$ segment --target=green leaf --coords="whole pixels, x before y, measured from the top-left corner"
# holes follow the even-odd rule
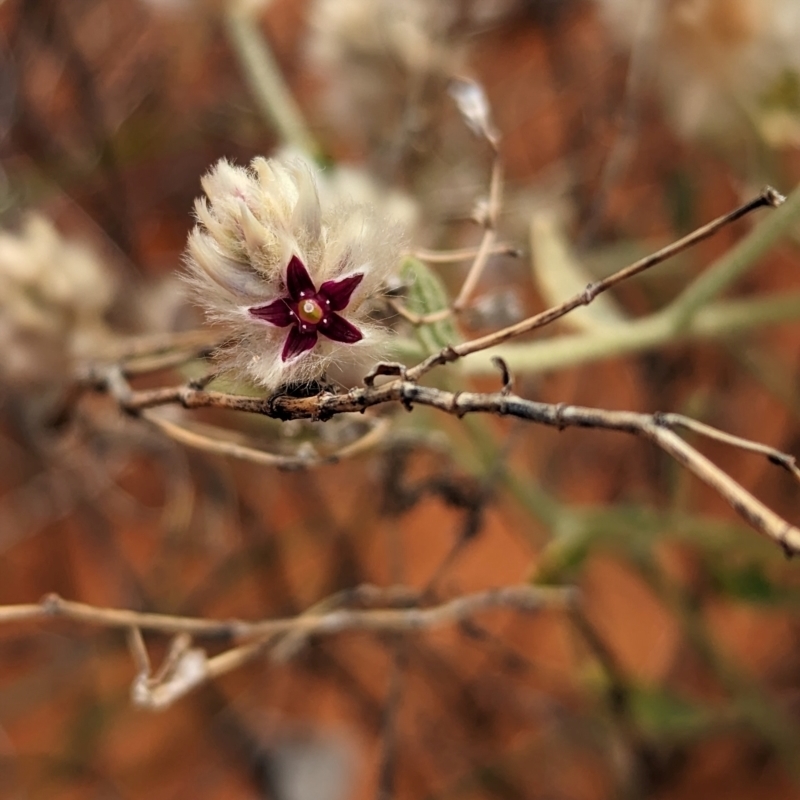
[[[784,69],[761,97],[761,107],[767,109],[773,109],[777,108],[794,111],[800,111],[800,73],[792,69]]]
[[[639,729],[657,738],[681,738],[692,737],[702,732],[712,721],[713,715],[710,710],[662,689],[646,687],[634,687],[630,694],[631,711]]]
[[[759,107],[754,113],[754,119],[757,129],[766,143],[774,148],[796,147],[800,140],[800,73],[787,68],[773,83],[762,97]]]
[[[718,562],[709,565],[711,579],[715,589],[720,593],[748,603],[772,605],[780,604],[790,599],[789,595],[786,590],[771,580],[766,572],[765,565],[758,564],[753,562],[742,565],[731,565]]]
[[[413,257],[407,257],[401,267],[401,276],[408,289],[406,305],[410,312],[420,315],[426,315],[448,308],[450,303],[447,291],[439,276],[423,262]],[[450,345],[456,344],[461,340],[451,317],[437,322],[417,326],[416,335],[428,355]]]
[[[552,540],[542,551],[534,575],[534,582],[538,585],[561,585],[576,579],[591,552],[592,537],[584,531],[580,531],[573,535],[562,535]]]

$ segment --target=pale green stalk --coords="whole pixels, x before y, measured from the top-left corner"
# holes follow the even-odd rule
[[[497,374],[497,368],[491,361],[492,357],[499,356],[505,360],[512,372],[529,374],[565,368],[585,363],[654,349],[667,344],[690,340],[719,338],[743,333],[762,326],[800,319],[800,293],[772,295],[763,298],[721,302],[700,310],[684,329],[678,329],[675,322],[675,311],[672,307],[643,319],[616,326],[584,333],[563,335],[555,338],[530,342],[505,344],[469,355],[460,363],[464,373],[470,375]]]
[[[321,150],[308,129],[300,109],[286,85],[278,65],[253,15],[253,11],[241,3],[233,3],[224,15],[228,37],[259,110],[269,124],[274,127],[283,141],[315,159],[319,159]]]
[[[682,292],[668,307],[673,316],[676,327],[680,329],[688,325],[693,316],[730,286],[733,282],[749,269],[780,239],[794,226],[800,224],[800,186],[789,195],[784,203],[762,220],[749,234],[705,271]]]

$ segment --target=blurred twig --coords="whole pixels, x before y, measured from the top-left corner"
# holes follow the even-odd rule
[[[267,452],[248,444],[238,435],[239,442],[232,439],[235,435],[232,431],[207,425],[202,426],[181,424],[165,419],[151,413],[146,413],[145,418],[172,439],[186,446],[217,455],[230,456],[264,466],[270,466],[288,470],[295,469],[306,469],[327,464],[331,464],[369,452],[382,444],[389,433],[389,427],[386,420],[375,420],[367,432],[356,440],[339,448],[332,453],[322,454],[312,451],[291,455]]]
[[[491,120],[488,101],[481,85],[475,81],[466,79],[455,79],[452,84],[451,92],[467,125],[488,145],[492,158],[488,195],[484,207],[480,207],[475,217],[483,227],[483,234],[469,269],[457,296],[448,307],[425,314],[415,314],[396,301],[391,304],[401,315],[415,325],[423,325],[437,322],[464,311],[476,288],[491,255],[498,251],[505,252],[506,248],[497,246],[497,223],[502,204],[503,184],[503,170],[499,147],[500,137]]]
[[[529,612],[550,609],[566,610],[578,599],[573,589],[545,587],[511,586],[459,597],[437,606],[426,607],[358,609],[338,608],[318,613],[304,613],[292,618],[248,622],[240,620],[227,621],[146,613],[123,609],[103,608],[66,600],[51,594],[37,604],[9,606],[0,606],[0,624],[37,621],[59,618],[107,628],[117,628],[128,631],[131,653],[138,672],[132,691],[134,702],[145,707],[163,708],[206,681],[218,677],[242,666],[266,651],[286,634],[304,639],[356,631],[376,633],[408,634],[460,622],[486,610],[506,608]],[[175,635],[171,648],[161,667],[153,674],[142,634],[143,629]],[[192,644],[192,636],[246,642],[213,656]],[[403,587],[362,587],[361,593],[390,600],[398,594],[406,598],[410,593]]]
[[[456,250],[429,250],[422,248],[416,248],[411,252],[412,256],[427,263],[456,263],[475,259],[480,248],[470,247]],[[520,254],[519,249],[509,244],[497,243],[491,249],[489,255],[504,255],[516,257]]]
[[[383,633],[404,633],[425,630],[455,623],[481,612],[497,608],[508,608],[524,611],[535,611],[547,608],[567,608],[576,600],[576,594],[571,588],[519,586],[504,587],[462,596],[433,607],[348,609],[342,608],[316,614],[302,614],[296,617],[249,622],[237,619],[219,620],[142,612],[124,609],[104,608],[66,600],[56,595],[47,595],[40,603],[0,606],[0,624],[36,621],[61,618],[107,628],[128,629],[132,628],[169,634],[181,634],[239,641],[258,640],[280,634],[301,634],[305,636],[326,636],[355,631]],[[368,587],[360,587],[356,596],[365,595],[374,602],[390,603],[399,596],[404,599],[416,596],[405,587]]]
[[[372,406],[394,402],[410,408],[415,404],[426,405],[459,417],[469,413],[485,413],[514,417],[561,429],[568,427],[596,428],[633,434],[647,439],[669,454],[727,500],[737,513],[758,531],[783,547],[788,554],[800,553],[800,530],[774,513],[701,453],[678,437],[670,427],[686,427],[682,419],[673,421],[661,414],[646,414],[531,401],[514,395],[507,384],[499,393],[452,392],[420,385],[404,376],[379,386],[370,385],[374,379],[368,376],[369,386],[338,395],[324,394],[306,398],[283,396],[260,398],[232,395],[196,389],[189,385],[150,390],[133,391],[118,372],[109,372],[106,387],[124,410],[134,413],[161,405],[180,404],[187,408],[212,407],[260,414],[282,420],[297,419],[325,420],[342,413],[361,412]],[[758,450],[784,466],[794,463],[791,456],[766,448]],[[752,451],[758,446],[748,442],[745,449]],[[727,437],[728,444],[736,444],[736,437]]]

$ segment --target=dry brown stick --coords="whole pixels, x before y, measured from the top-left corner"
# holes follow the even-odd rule
[[[777,207],[786,199],[772,188],[768,186],[755,198],[736,209],[699,228],[681,239],[599,281],[589,284],[584,290],[560,304],[513,325],[478,338],[443,349],[408,370],[406,374],[409,379],[417,380],[436,366],[454,361],[468,355],[494,346],[552,323],[579,307],[588,305],[599,295],[620,283],[662,262],[708,238],[726,226],[757,209],[764,207]]]
[[[211,353],[215,348],[214,344],[203,347],[192,349],[177,349],[167,352],[134,358],[120,363],[123,367],[125,375],[130,377],[178,368],[198,358]]]
[[[143,335],[127,337],[110,343],[104,350],[102,357],[104,361],[118,363],[140,358],[151,357],[175,351],[203,349],[217,345],[220,339],[219,333],[205,328],[186,331]]]
[[[273,662],[291,659],[308,640],[308,633],[296,632],[273,634],[266,638],[231,648],[211,658],[203,649],[192,646],[192,638],[187,632],[176,634],[159,669],[154,674],[140,628],[129,628],[128,643],[137,672],[131,690],[132,701],[138,706],[156,710],[165,708],[202,683],[231,671],[269,652]],[[339,591],[302,612],[304,616],[320,616],[342,607],[382,605],[392,607],[409,607],[419,604],[420,592],[401,586],[385,588],[370,585],[362,585],[351,589]]]
[[[672,413],[659,413],[657,417],[658,424],[671,429],[682,428],[730,446],[736,448],[765,456],[770,462],[782,467],[800,483],[800,469],[797,465],[797,459],[793,456],[761,443],[729,434],[706,424],[680,414]]]
[[[332,611],[251,622],[237,619],[219,620],[141,612],[126,609],[104,608],[67,600],[55,595],[47,595],[40,603],[0,606],[0,624],[49,620],[59,618],[101,627],[127,630],[154,631],[166,634],[187,634],[194,637],[225,638],[238,641],[256,641],[280,634],[302,634],[306,636],[332,635],[345,632],[406,633],[429,629],[459,622],[478,613],[498,608],[532,611],[569,608],[576,600],[576,592],[569,588],[520,585],[500,588],[461,596],[433,607],[358,609],[337,608]],[[388,587],[389,596],[403,587]]]
[[[476,256],[457,296],[452,305],[453,311],[457,313],[463,310],[471,297],[475,289],[495,245],[497,236],[496,226],[502,200],[502,164],[499,154],[495,150],[490,183],[489,198],[484,225],[484,233]]]
[[[451,392],[419,385],[414,381],[400,378],[379,386],[369,386],[338,395],[323,395],[307,398],[279,397],[262,399],[195,390],[189,387],[128,392],[117,399],[125,409],[134,411],[167,403],[180,403],[188,408],[214,407],[262,414],[281,419],[309,419],[324,420],[341,413],[362,412],[369,407],[389,402],[400,402],[409,409],[414,404],[426,405],[457,416],[469,413],[487,413],[514,417],[559,428],[578,427],[620,431],[644,437],[663,449],[723,496],[740,515],[757,530],[792,554],[800,552],[800,530],[774,513],[708,459],[668,429],[679,421],[662,414],[648,414],[542,403],[524,399],[505,390],[495,393]],[[766,455],[770,461],[785,467],[793,463],[793,457],[736,437],[727,437],[728,444]]]
[[[379,418],[364,435],[331,453],[323,454],[312,452],[307,454],[289,455],[265,451],[243,441],[244,437],[230,430],[209,425],[182,424],[163,418],[152,412],[144,412],[142,416],[173,440],[188,447],[216,455],[229,456],[264,466],[270,466],[285,470],[306,469],[334,463],[361,455],[380,446],[389,432],[389,422]]]
[[[496,244],[497,236],[496,224],[502,201],[502,164],[498,150],[493,146],[493,159],[488,202],[483,222],[484,232],[467,275],[456,298],[449,307],[425,314],[417,314],[407,309],[402,303],[395,301],[390,302],[392,308],[414,325],[431,324],[445,319],[453,314],[463,312],[478,283],[490,256],[499,249]]]
[[[588,285],[584,291],[559,306],[487,336],[444,349],[409,369],[398,365],[379,365],[366,380],[369,386],[338,395],[323,394],[312,398],[275,397],[266,398],[239,397],[205,390],[191,385],[134,392],[125,379],[124,367],[107,369],[103,377],[96,376],[124,410],[136,413],[161,405],[178,403],[187,408],[214,407],[262,414],[281,419],[327,419],[336,414],[364,410],[370,406],[398,401],[409,407],[415,402],[460,415],[471,412],[509,414],[544,424],[571,425],[621,430],[649,438],[695,472],[700,478],[720,492],[743,517],[761,532],[792,553],[800,551],[800,531],[778,517],[703,456],[665,428],[664,417],[651,416],[572,407],[573,417],[567,422],[560,406],[548,406],[512,396],[505,391],[499,394],[450,393],[417,386],[416,381],[435,366],[452,361],[550,323],[582,305],[587,305],[602,292],[712,235],[724,226],[760,207],[779,205],[784,199],[774,190],[768,187],[759,196],[680,240],[596,283]],[[744,449],[762,453],[796,474],[792,457],[748,442]],[[377,374],[393,374],[401,377],[381,386],[370,385]],[[727,437],[728,444],[743,446],[737,437]],[[617,423],[624,416],[625,424]],[[728,435],[719,433],[716,438]]]
[[[422,248],[418,248],[411,251],[411,255],[417,259],[428,263],[447,264],[472,260],[478,255],[479,247],[470,247],[454,250],[430,250]],[[499,243],[490,250],[490,255],[505,255],[519,258],[520,250],[515,245]]]

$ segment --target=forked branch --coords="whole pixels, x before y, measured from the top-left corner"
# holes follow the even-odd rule
[[[525,612],[571,609],[577,601],[577,592],[568,588],[523,586],[505,587],[458,597],[436,606],[419,607],[419,596],[405,587],[387,587],[363,586],[321,602],[296,617],[249,622],[242,620],[217,620],[139,612],[125,609],[105,608],[69,601],[52,594],[36,604],[0,606],[0,624],[49,620],[60,618],[79,623],[127,631],[130,652],[138,672],[130,691],[135,704],[152,709],[163,709],[198,686],[240,667],[260,656],[270,655],[280,660],[291,656],[311,637],[327,636],[356,631],[383,634],[411,634],[464,621],[489,610],[502,608]],[[161,667],[153,671],[142,631],[150,631],[175,636]],[[202,638],[235,643],[232,647],[212,656],[195,642]],[[346,607],[347,600],[369,606],[365,608]]]
[[[800,553],[800,530],[773,512],[705,456],[678,436],[673,429],[690,429],[696,433],[766,457],[800,479],[794,457],[763,445],[726,434],[711,427],[678,415],[637,413],[561,404],[551,404],[525,399],[508,391],[508,385],[496,393],[454,392],[419,385],[403,376],[381,385],[355,389],[343,394],[324,394],[306,398],[282,396],[264,399],[231,395],[194,389],[186,386],[164,389],[135,391],[127,390],[116,398],[126,410],[134,413],[162,405],[179,404],[192,409],[207,407],[256,413],[283,420],[300,419],[325,420],[342,413],[362,412],[371,407],[388,403],[400,403],[409,409],[416,405],[424,405],[460,417],[469,413],[482,413],[513,417],[560,429],[571,427],[590,428],[628,433],[647,439],[674,458],[727,500],[737,513],[762,534],[781,546],[789,556]]]
[[[446,348],[411,367],[395,364],[378,364],[365,379],[366,386],[340,394],[324,393],[310,397],[281,395],[265,398],[234,395],[206,390],[207,382],[137,391],[128,384],[129,365],[123,363],[91,372],[91,383],[112,395],[122,409],[147,418],[169,436],[187,445],[220,454],[234,455],[262,463],[287,467],[305,467],[311,462],[266,454],[237,442],[231,442],[166,420],[152,410],[163,405],[180,405],[188,409],[214,408],[255,413],[281,420],[327,420],[339,414],[365,411],[370,407],[397,402],[410,410],[415,404],[428,406],[459,417],[471,412],[513,417],[558,428],[579,427],[619,431],[648,439],[690,470],[727,500],[741,517],[792,556],[800,551],[800,530],[773,512],[700,452],[678,436],[674,430],[687,428],[698,434],[765,457],[789,471],[799,481],[800,472],[793,457],[766,446],[738,438],[676,414],[648,414],[542,403],[522,398],[510,392],[510,376],[506,365],[498,361],[503,373],[503,390],[495,393],[453,392],[419,385],[418,381],[431,369],[548,325],[618,284],[670,258],[758,208],[779,206],[785,199],[773,189],[767,187],[759,196],[672,244],[589,286],[582,292],[555,307],[492,334]],[[363,452],[381,440],[380,425],[341,453],[315,461],[320,463]],[[376,385],[376,377],[388,377],[388,381]]]

